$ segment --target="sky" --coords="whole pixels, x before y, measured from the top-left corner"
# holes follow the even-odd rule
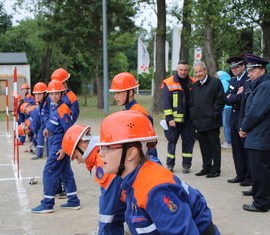
[[[155,28],[157,27],[157,18],[155,13],[153,9],[152,10],[149,6],[147,7],[146,7],[142,14],[138,15],[136,18],[135,22],[137,26],[142,26],[147,29],[152,27]],[[13,21],[13,25],[17,25],[19,21],[28,17],[33,17],[33,15],[25,10],[21,10],[20,13],[15,12],[12,8],[12,7],[15,2],[15,0],[3,0],[4,4],[4,7],[8,14],[13,16],[12,23]],[[178,4],[182,4],[182,1],[176,0],[166,0],[166,4],[170,5],[178,3]],[[176,19],[175,19],[168,17],[168,24],[176,25],[177,23]]]

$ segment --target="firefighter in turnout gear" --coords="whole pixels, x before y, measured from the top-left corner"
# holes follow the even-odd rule
[[[178,64],[176,73],[163,81],[161,86],[162,90],[163,106],[165,118],[167,125],[167,130],[163,130],[168,141],[167,150],[167,168],[171,171],[173,171],[175,164],[175,155],[177,142],[181,134],[182,140],[182,164],[183,170],[182,172],[186,174],[190,172],[190,168],[192,164],[192,158],[193,150],[195,139],[195,130],[192,123],[190,119],[189,102],[189,98],[191,86],[196,80],[188,75],[189,64],[185,61],[180,61]]]

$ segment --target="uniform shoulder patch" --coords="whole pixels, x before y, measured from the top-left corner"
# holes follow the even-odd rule
[[[58,108],[58,113],[61,119],[62,118],[64,118],[62,117],[66,114],[70,116],[71,115],[71,111],[67,105],[63,103],[64,104],[61,104]]]
[[[70,92],[69,90],[66,94],[69,99],[72,105],[76,100],[77,102],[77,97],[74,92],[70,90]]]

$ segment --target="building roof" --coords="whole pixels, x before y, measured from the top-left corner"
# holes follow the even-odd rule
[[[26,53],[22,52],[18,53],[9,52],[7,53],[0,53],[0,65],[5,65],[22,64],[28,64],[28,59],[27,61]]]

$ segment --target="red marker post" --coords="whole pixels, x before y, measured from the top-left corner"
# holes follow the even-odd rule
[[[8,93],[9,95],[8,90],[8,80],[6,80],[6,121],[7,133],[9,136],[9,111],[8,104],[9,106]]]
[[[17,93],[17,69],[15,66],[14,71],[14,90],[13,88],[14,94],[14,164],[16,159],[17,160],[17,164],[18,176],[19,179],[19,153],[18,136],[18,110]]]

